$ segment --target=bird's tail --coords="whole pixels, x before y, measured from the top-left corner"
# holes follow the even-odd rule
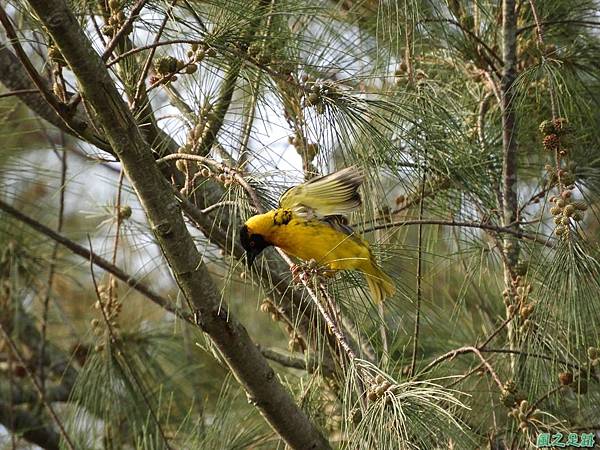
[[[372,262],[364,272],[367,280],[368,286],[374,301],[378,303],[382,302],[386,297],[390,297],[394,295],[396,288],[391,278]]]

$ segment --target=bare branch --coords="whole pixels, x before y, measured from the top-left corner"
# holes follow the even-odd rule
[[[411,378],[415,372],[418,345],[421,309],[422,285],[422,242],[423,224],[418,224],[417,249],[416,288],[416,307],[414,328],[413,335],[413,342],[411,362],[409,374]],[[422,220],[425,200],[425,190],[427,175],[427,169],[425,166],[422,171],[423,173],[421,183],[419,207],[419,215],[418,220]]]
[[[314,358],[310,357],[308,359],[304,357],[299,357],[285,353],[280,350],[272,348],[263,348],[259,347],[262,354],[268,359],[282,365],[283,366],[300,370],[304,370],[309,373],[320,372],[325,376],[330,376],[334,374],[334,369],[328,365]]]
[[[531,240],[549,247],[554,247],[550,237],[543,238],[536,235],[528,234],[520,230],[514,230],[514,229],[481,222],[470,222],[454,221],[434,219],[426,219],[420,220],[416,219],[414,220],[404,220],[388,222],[368,227],[362,230],[363,233],[371,232],[376,230],[385,229],[392,227],[411,225],[418,225],[422,224],[472,228],[476,228],[493,231],[499,233],[505,233]]]
[[[19,89],[21,90],[16,90],[0,94],[0,98],[5,98],[13,96],[20,96],[24,94],[38,94],[41,92],[37,89]]]
[[[455,358],[456,356],[464,354],[473,353],[478,356],[482,363],[491,374],[495,382],[501,390],[503,387],[503,383],[502,383],[492,367],[489,363],[483,356],[480,349],[472,346],[465,346],[460,348],[450,351],[440,356],[433,361],[424,368],[420,373],[425,373],[429,371],[434,367],[444,361]]]
[[[164,309],[193,324],[193,317],[179,309],[168,300],[147,287],[138,279],[130,275],[108,261],[94,253],[92,253],[84,247],[54,231],[30,217],[22,213],[0,199],[0,210],[4,211],[23,223],[25,223],[37,231],[56,241],[76,254],[88,260],[92,260],[94,264],[110,273]]]
[[[128,33],[130,28],[133,23],[138,17],[139,12],[141,11],[147,2],[147,0],[138,0],[136,4],[133,6],[129,16],[125,21],[117,32],[108,44],[103,53],[101,57],[103,61],[106,61],[110,56],[123,37]]]

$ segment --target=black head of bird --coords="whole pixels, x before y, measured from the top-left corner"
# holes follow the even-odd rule
[[[246,225],[243,225],[240,231],[240,240],[242,246],[246,252],[247,265],[250,267],[257,256],[267,247],[271,245],[265,239],[262,235],[255,233],[251,233]]]

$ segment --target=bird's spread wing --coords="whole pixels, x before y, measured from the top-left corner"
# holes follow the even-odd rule
[[[294,210],[319,217],[348,214],[362,204],[358,189],[363,181],[363,174],[355,167],[350,167],[331,174],[315,178],[297,186],[288,189],[281,197],[279,201],[280,208]]]

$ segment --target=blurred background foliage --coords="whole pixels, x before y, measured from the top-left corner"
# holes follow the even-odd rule
[[[335,1],[148,0],[106,62],[155,154],[190,152],[236,169],[257,192],[264,207],[272,207],[287,186],[354,164],[364,170],[363,205],[349,220],[371,243],[378,260],[395,281],[399,292],[383,305],[373,305],[360,275],[340,272],[326,287],[358,358],[350,362],[339,348],[327,350],[332,338],[323,319],[296,306],[313,300],[299,287],[300,303],[290,307],[292,279],[276,253],[268,250],[254,273],[247,270],[236,246],[238,226],[256,211],[243,186],[213,166],[180,160],[166,176],[201,212],[203,225],[189,217],[189,227],[221,293],[224,306],[236,314],[302,408],[336,448],[532,449],[540,432],[600,432],[598,383],[600,286],[599,255],[600,134],[599,3],[594,0],[516,1],[514,23],[503,21],[502,8],[513,1],[342,0]],[[1,207],[0,224],[0,442],[1,448],[68,448],[66,434],[75,448],[284,449],[284,444],[250,403],[210,340],[195,327],[151,302],[144,296]],[[0,78],[0,200],[134,276],[178,308],[186,308],[136,197],[115,158],[88,139],[78,139],[31,110],[25,94],[12,86],[24,75],[8,66]],[[57,98],[69,102],[77,91],[75,79],[26,1],[1,2],[27,56]],[[140,2],[121,0],[70,0],[82,27],[100,53]],[[501,98],[507,97],[516,120],[512,136],[518,152],[507,156]],[[516,223],[506,219],[506,184],[517,194]],[[507,91],[502,81],[512,66],[516,78]],[[2,52],[15,51],[7,34],[2,33]],[[517,39],[513,56],[506,52],[507,35]],[[507,178],[506,158],[512,158],[517,170]],[[88,114],[83,101],[76,114]]]

